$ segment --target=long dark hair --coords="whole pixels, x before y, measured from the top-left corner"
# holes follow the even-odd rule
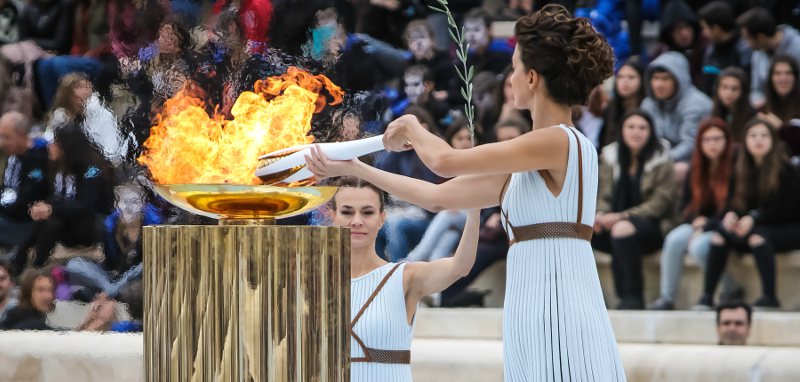
[[[800,70],[797,63],[792,57],[783,55],[773,58],[769,71],[768,80],[766,86],[766,103],[765,107],[766,111],[773,113],[785,122],[791,119],[800,117]],[[783,97],[778,94],[773,85],[772,79],[776,66],[781,63],[789,65],[794,78],[794,83],[793,87],[788,95]]]
[[[750,201],[761,204],[780,187],[780,173],[786,160],[786,155],[774,127],[762,119],[754,118],[744,128],[744,140],[748,131],[757,126],[763,125],[768,129],[771,139],[771,148],[760,165],[756,164],[755,160],[744,143],[742,152],[738,154],[735,166],[735,175],[736,181],[733,199],[733,207],[741,211],[748,210]]]
[[[617,79],[614,80],[613,92],[610,103],[608,107],[605,122],[605,131],[604,133],[609,140],[613,139],[617,136],[617,132],[621,129],[621,125],[625,115],[629,112],[637,108],[645,97],[644,86],[644,66],[637,55],[628,59],[620,68],[625,67],[629,67],[635,70],[640,78],[640,85],[638,90],[633,96],[625,98],[618,95],[616,89],[617,83]]]
[[[752,110],[749,103],[748,96],[750,92],[750,86],[747,74],[741,68],[735,67],[728,67],[723,70],[716,80],[713,90],[713,105],[712,116],[721,118],[727,123],[732,137],[735,142],[741,142],[743,139],[743,128],[752,116]],[[731,109],[723,105],[718,95],[718,90],[721,83],[724,78],[734,78],[739,82],[741,90],[740,96]]]
[[[54,133],[54,142],[62,152],[62,157],[53,164],[55,171],[51,171],[51,176],[55,176],[56,173],[61,172],[65,175],[72,175],[77,178],[82,176],[92,167],[96,167],[99,171],[99,176],[104,182],[105,192],[100,196],[104,199],[96,201],[104,205],[103,209],[109,209],[113,203],[113,188],[116,182],[113,166],[104,156],[94,141],[87,136],[83,129],[83,120],[79,119],[56,127]]]
[[[698,213],[705,206],[714,205],[719,213],[725,206],[729,191],[729,179],[733,166],[733,143],[730,131],[727,127],[725,121],[718,117],[711,117],[701,122],[696,136],[694,149],[691,160],[692,175],[689,180],[692,197],[684,212],[686,214]],[[712,169],[710,159],[705,156],[702,151],[702,145],[703,135],[712,128],[720,129],[723,133],[725,141],[725,148],[718,159],[716,168]]]
[[[40,278],[46,278],[50,280],[55,290],[56,283],[51,274],[51,270],[48,266],[43,268],[30,268],[24,272],[21,278],[19,304],[20,306],[30,310],[35,310],[32,300],[32,295],[35,282]],[[44,315],[49,312],[38,312]],[[54,309],[54,306],[50,307]]]
[[[636,158],[639,168],[636,172],[640,172],[646,162],[663,149],[655,133],[653,120],[648,113],[640,109],[636,109],[624,115],[621,121],[622,127],[629,118],[636,116],[643,118],[647,123],[649,127],[649,134],[648,139],[644,146]],[[631,150],[628,147],[624,142],[622,133],[623,129],[621,126],[617,134],[618,152],[619,163],[623,173],[627,173],[633,161]]]

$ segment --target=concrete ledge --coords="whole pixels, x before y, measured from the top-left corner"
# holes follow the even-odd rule
[[[731,347],[696,345],[666,345],[622,344],[619,348],[628,381],[666,382],[670,381],[693,382],[719,381],[734,382],[761,382],[796,381],[800,380],[800,366],[797,362],[800,357],[800,348]]]
[[[0,337],[0,381],[53,382],[143,381],[143,336],[139,334],[102,334],[69,332],[58,334],[51,332],[1,332]],[[691,345],[620,344],[619,348],[628,379],[632,382],[698,382],[715,381],[738,382],[800,381],[800,348],[731,347]],[[486,382],[503,381],[502,341],[496,340],[416,339],[412,347],[412,368],[415,382],[437,382],[451,380],[465,382]]]
[[[715,329],[715,312],[676,311],[670,312],[648,311],[612,311],[608,312],[617,340],[626,343],[647,343],[700,344],[715,345],[717,340]],[[422,339],[434,338],[453,339],[502,340],[502,310],[496,308],[474,309],[432,309],[422,308],[418,314],[415,338]],[[749,343],[756,346],[789,346],[800,347],[800,313],[776,312],[756,312],[753,317],[754,321]]]
[[[415,339],[412,344],[412,373],[415,382],[468,381],[503,381],[503,346],[501,341],[491,340],[424,339],[423,339]]]
[[[143,337],[139,334],[104,334],[83,332],[7,331],[0,334],[0,381],[29,382],[109,382],[139,382],[143,380]]]

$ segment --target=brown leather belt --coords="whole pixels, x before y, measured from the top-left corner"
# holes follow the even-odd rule
[[[549,238],[573,238],[591,242],[593,231],[592,227],[582,224],[579,225],[573,222],[549,222],[527,225],[518,227],[514,226],[510,227],[513,237],[509,244],[512,245],[518,242]]]
[[[351,362],[367,362],[387,364],[410,364],[411,352],[408,350],[384,350],[368,348],[361,348],[364,350],[366,357],[351,358]]]

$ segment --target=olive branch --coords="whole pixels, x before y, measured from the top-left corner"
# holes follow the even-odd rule
[[[458,75],[464,84],[460,89],[462,96],[466,102],[464,109],[466,118],[468,122],[468,129],[474,142],[475,131],[474,122],[474,107],[471,101],[473,93],[473,86],[471,82],[474,74],[474,66],[467,66],[468,51],[469,45],[465,38],[465,32],[463,26],[459,29],[448,6],[448,0],[435,0],[442,8],[430,5],[429,8],[435,11],[446,15],[449,27],[448,31],[452,40],[457,44],[456,54],[459,61],[455,66]]]

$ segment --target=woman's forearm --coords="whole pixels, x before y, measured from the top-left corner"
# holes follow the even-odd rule
[[[390,194],[400,199],[416,205],[431,211],[439,210],[440,208],[436,195],[436,185],[428,182],[400,175],[387,172],[373,167],[357,161],[357,165],[353,175],[363,179],[371,183]]]

